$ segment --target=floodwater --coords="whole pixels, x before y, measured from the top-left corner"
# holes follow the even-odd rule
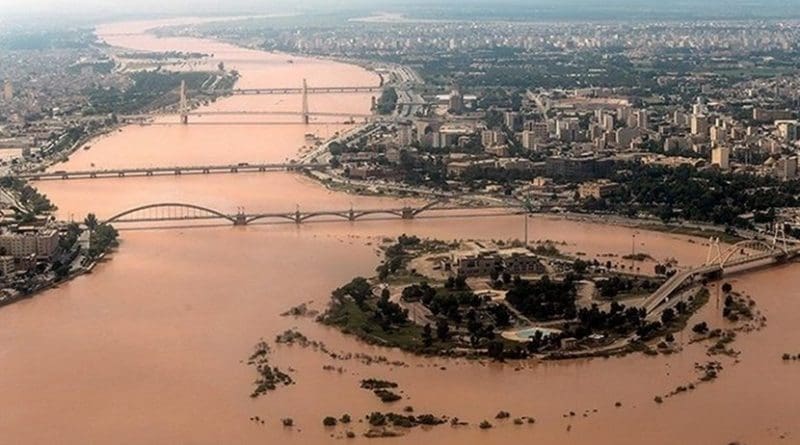
[[[707,361],[704,344],[687,345],[682,354],[654,357],[631,355],[623,358],[501,364],[415,357],[392,350],[368,346],[311,320],[282,317],[278,314],[304,301],[323,308],[331,289],[359,274],[370,275],[379,260],[375,248],[382,238],[407,233],[447,239],[522,239],[523,220],[518,216],[483,218],[397,220],[158,229],[122,231],[122,248],[95,271],[34,298],[0,309],[0,442],[18,444],[265,443],[312,444],[345,441],[389,440],[431,444],[498,443],[577,444],[748,444],[799,443],[800,365],[781,361],[782,352],[800,353],[800,303],[796,265],[785,266],[733,279],[734,288],[753,295],[770,322],[764,330],[740,336],[733,346],[742,352],[738,360],[719,357],[725,368],[717,380],[657,405],[652,399],[696,378],[693,363]],[[284,173],[55,181],[38,184],[60,207],[61,217],[79,219],[90,210],[104,218],[134,206],[179,200],[234,213],[239,206],[254,211],[293,211],[298,205],[305,209],[396,207],[404,202],[390,198],[358,197],[330,191],[302,176]],[[292,157],[304,143],[304,133],[326,132],[325,125],[134,126],[92,142],[91,150],[79,150],[62,168],[161,165],[272,161]],[[157,23],[124,23],[100,27],[100,34],[113,45],[139,49],[210,52],[243,74],[241,86],[294,86],[304,76],[313,85],[378,83],[376,76],[351,65],[239,49],[226,44],[192,39],[157,39],[142,32]],[[530,238],[566,241],[565,249],[593,258],[606,253],[628,254],[635,233],[636,249],[661,260],[672,257],[684,265],[702,263],[706,253],[702,240],[548,217],[532,218]],[[355,360],[335,360],[309,348],[275,346],[271,363],[292,371],[296,384],[251,400],[254,371],[243,363],[260,337],[269,340],[292,326],[335,351],[383,355],[408,366],[367,365]],[[398,411],[410,404],[418,411],[458,417],[471,426],[412,430],[405,439],[343,439],[345,428],[325,429],[321,418],[349,413],[357,420],[371,411]],[[387,407],[357,383],[368,376],[396,381],[408,399]],[[336,95],[324,99],[312,98],[311,105],[367,113],[370,95]],[[280,97],[226,98],[214,107],[270,109]],[[537,418],[536,424],[519,426],[492,418],[500,409]],[[697,317],[716,327],[725,325],[713,300]],[[481,431],[476,424],[490,418],[496,428]],[[296,428],[283,428],[280,418],[293,417]],[[356,422],[347,428],[362,433],[366,425]],[[323,370],[324,365],[344,368],[342,373]],[[266,420],[263,425],[249,420],[254,415]]]

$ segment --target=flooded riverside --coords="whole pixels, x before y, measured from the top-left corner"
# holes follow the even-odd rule
[[[769,322],[765,330],[739,335],[732,347],[742,352],[738,359],[723,356],[707,357],[705,344],[687,344],[682,352],[668,356],[631,355],[620,358],[508,363],[420,357],[368,345],[309,319],[279,316],[291,307],[310,300],[312,308],[323,309],[332,289],[358,275],[371,276],[380,259],[377,247],[383,238],[407,233],[441,239],[522,239],[522,215],[481,218],[394,220],[185,228],[123,230],[120,250],[88,274],[33,298],[0,309],[0,393],[4,402],[0,422],[1,443],[164,443],[264,443],[315,444],[336,441],[411,441],[429,444],[499,443],[576,444],[764,444],[800,442],[800,364],[780,360],[783,352],[800,353],[800,309],[798,265],[788,265],[730,279],[735,290],[752,295]],[[257,212],[323,209],[398,207],[405,201],[386,197],[362,197],[333,192],[301,175],[286,173],[54,181],[36,183],[59,206],[59,217],[80,219],[89,211],[103,219],[135,206],[159,202],[187,202],[233,214],[238,207]],[[338,124],[132,126],[92,142],[91,150],[78,150],[60,169],[251,162],[280,161],[295,155],[309,132],[325,137],[346,127]],[[242,74],[241,87],[297,86],[304,77],[314,86],[378,84],[377,76],[352,65],[240,49],[227,44],[184,38],[158,39],[143,32],[163,22],[107,25],[97,31],[109,44],[134,49],[208,52]],[[628,254],[635,234],[636,249],[660,260],[675,258],[681,266],[703,263],[707,252],[702,239],[540,216],[530,219],[530,239],[565,241],[564,249],[594,258],[607,253]],[[291,374],[296,383],[251,400],[255,371],[244,363],[260,337],[271,342],[277,334],[293,327],[333,351],[386,357],[401,364],[365,363],[360,359],[337,360],[314,349],[274,345],[270,362]],[[372,411],[401,411],[407,404],[417,412],[461,418],[470,425],[412,429],[405,439],[367,439],[360,436],[368,425],[357,421]],[[368,113],[370,95],[311,95],[311,109]],[[718,359],[725,368],[718,379],[658,404],[653,399],[695,379],[694,364]],[[405,400],[386,405],[359,387],[359,380],[373,377],[397,382]],[[280,96],[226,98],[211,106],[220,109],[278,109]],[[705,320],[713,327],[725,327],[713,288],[711,300],[689,323]],[[500,410],[537,419],[534,424],[517,425],[493,417]],[[321,419],[348,413],[356,420],[350,425],[325,428]],[[486,418],[495,427],[484,431],[476,425]],[[281,418],[293,418],[295,427],[283,427]],[[359,434],[355,439],[344,438],[348,429]],[[342,373],[323,369],[327,365],[342,369]],[[677,337],[688,343],[688,332]],[[250,421],[256,415],[266,423]]]

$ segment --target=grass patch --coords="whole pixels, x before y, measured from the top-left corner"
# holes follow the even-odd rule
[[[355,335],[369,343],[397,347],[408,350],[417,351],[423,347],[421,339],[422,335],[422,327],[410,322],[385,330],[372,318],[372,312],[369,308],[370,303],[366,303],[367,309],[360,307],[353,301],[348,299],[333,304],[322,320],[326,324],[340,327],[343,332]]]

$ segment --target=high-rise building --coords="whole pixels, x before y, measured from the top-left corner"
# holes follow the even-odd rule
[[[512,130],[516,130],[518,123],[519,117],[519,113],[512,111],[506,111],[504,114],[504,120],[505,126]]]
[[[678,110],[673,113],[673,124],[676,126],[680,127],[684,127],[689,125],[689,121],[688,116],[683,112]]]
[[[52,257],[58,246],[59,236],[57,231],[51,229],[47,229],[37,233],[5,233],[0,236],[0,249],[4,250],[4,254],[19,258],[34,255],[39,258],[47,258]]]
[[[798,166],[798,159],[795,155],[794,157],[782,158],[777,161],[775,165],[775,175],[779,178],[785,180],[792,180],[797,178]]]
[[[701,114],[693,114],[691,118],[691,133],[696,136],[704,136],[708,135],[709,127],[708,121],[706,116]]]
[[[536,144],[537,140],[536,134],[532,131],[526,130],[522,132],[521,143],[524,148],[528,150],[536,150]]]
[[[481,134],[481,142],[484,147],[491,147],[497,145],[503,145],[508,141],[504,132],[493,130],[484,130]]]
[[[782,140],[786,142],[790,142],[794,141],[798,139],[798,122],[793,120],[782,120],[774,122],[778,130],[779,135]]]
[[[712,150],[712,156],[711,161],[712,165],[717,165],[723,170],[728,170],[730,167],[730,159],[729,161],[731,151],[730,147],[717,147]]]
[[[453,86],[449,97],[448,104],[449,111],[456,114],[461,114],[464,110],[464,99],[459,85],[455,84]]]
[[[636,112],[636,127],[643,129],[647,129],[649,125],[649,115],[647,110],[641,109]]]
[[[715,125],[709,129],[710,139],[713,143],[718,144],[723,143],[727,141],[727,137],[728,135],[724,128]]]
[[[10,80],[5,80],[4,84],[3,93],[3,97],[4,101],[10,101],[12,100],[14,95],[13,86]]]
[[[613,115],[609,114],[603,114],[602,119],[600,122],[601,125],[605,131],[613,131],[615,126],[615,118]]]

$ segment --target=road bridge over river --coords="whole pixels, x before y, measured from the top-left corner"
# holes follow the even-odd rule
[[[701,280],[718,278],[728,273],[740,273],[757,268],[770,266],[784,263],[793,259],[800,255],[800,246],[790,246],[781,233],[777,231],[771,242],[760,240],[744,240],[732,245],[728,249],[722,250],[718,239],[712,239],[706,261],[703,265],[681,271],[672,276],[642,303],[640,307],[644,308],[649,316],[656,314],[680,291]]]
[[[446,212],[450,217],[468,216],[467,211],[473,210],[483,212],[488,216],[492,214],[488,211],[499,211],[497,215],[506,216],[510,214],[501,210],[521,210],[512,206],[480,206],[448,205],[446,201],[436,201],[422,205],[389,208],[343,209],[301,211],[299,207],[293,212],[274,212],[248,213],[241,208],[233,214],[201,205],[175,202],[162,202],[144,205],[122,211],[105,219],[103,223],[143,223],[176,221],[181,222],[211,220],[227,221],[238,227],[260,221],[287,221],[299,224],[313,220],[329,219],[348,221],[356,221],[371,216],[396,217],[402,219],[413,219],[426,212]]]
[[[181,82],[179,93],[178,113],[181,124],[189,124],[191,116],[211,116],[215,115],[232,116],[236,115],[294,116],[300,117],[300,123],[309,124],[312,117],[340,117],[347,118],[353,121],[357,118],[368,120],[378,118],[376,115],[360,113],[350,113],[334,111],[313,111],[309,110],[308,95],[313,94],[371,93],[381,92],[382,86],[345,86],[309,87],[304,78],[301,87],[293,88],[251,88],[223,90],[217,90],[206,93],[226,95],[271,95],[302,94],[302,100],[301,110],[296,111],[258,110],[231,110],[209,111],[190,110],[190,106],[185,82]],[[153,123],[152,118],[160,114],[170,114],[168,113],[156,113],[144,115],[128,115],[120,116],[119,119],[124,122],[137,122],[143,125]]]
[[[213,174],[255,172],[316,170],[323,170],[329,168],[329,164],[321,163],[239,163],[235,164],[205,165],[160,167],[126,167],[107,169],[79,170],[71,171],[61,170],[41,172],[28,172],[17,174],[16,177],[31,180],[56,180],[79,179],[118,178],[149,176],[172,176],[194,174]]]

